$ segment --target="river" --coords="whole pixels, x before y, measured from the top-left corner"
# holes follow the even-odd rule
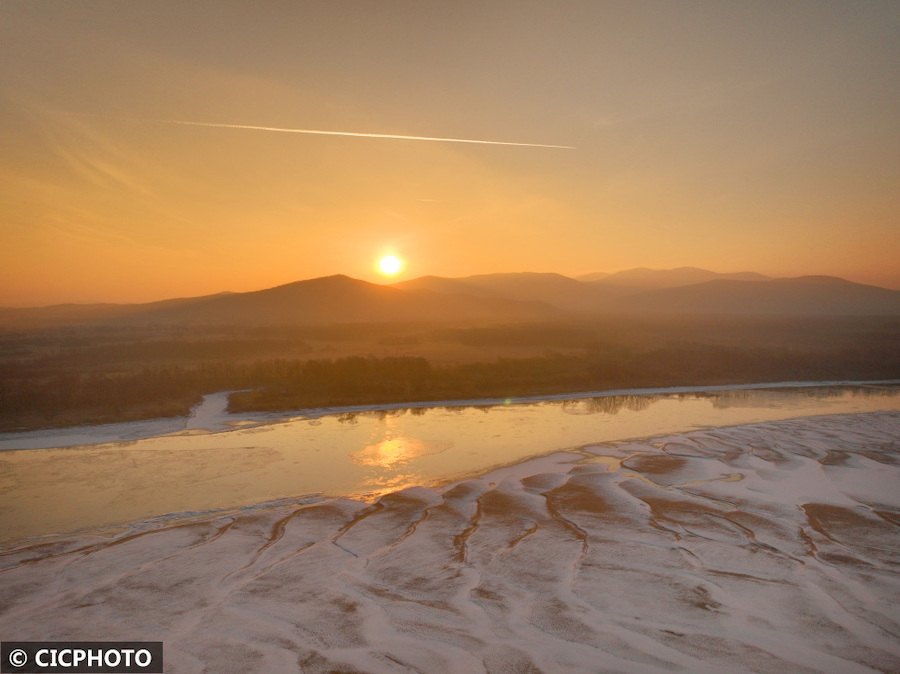
[[[244,415],[231,417],[223,411],[224,394],[213,395],[188,419],[2,435],[0,440],[0,493],[0,543],[5,547],[32,538],[74,531],[117,531],[133,522],[189,517],[276,502],[310,502],[341,496],[370,501],[386,493],[415,485],[436,486],[562,450],[695,430],[809,416],[900,410],[900,382],[862,383],[794,384],[620,392],[515,400],[311,411],[287,418]]]

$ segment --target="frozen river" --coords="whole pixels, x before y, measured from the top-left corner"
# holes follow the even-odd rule
[[[164,642],[166,672],[447,672],[688,672],[700,674],[772,672],[847,674],[900,671],[900,559],[900,384],[871,384],[651,392],[497,404],[314,412],[285,421],[223,415],[223,395],[212,396],[171,434],[123,442],[0,452],[0,522],[5,540],[0,557],[0,631],[6,640],[148,640]],[[77,430],[91,438],[147,433],[146,424]]]
[[[28,538],[78,530],[95,530],[163,516],[182,517],[273,502],[310,502],[339,495],[365,501],[411,486],[436,487],[559,450],[702,429],[818,415],[859,413],[900,409],[900,383],[797,385],[645,391],[564,398],[462,403],[369,409],[322,410],[284,419],[226,415],[224,394],[211,395],[188,419],[0,435],[0,496],[0,541],[6,544]]]

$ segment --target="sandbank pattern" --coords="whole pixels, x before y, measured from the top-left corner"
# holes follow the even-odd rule
[[[900,412],[880,413],[817,417],[703,431],[608,446],[596,445],[505,469],[440,489],[410,488],[368,504],[341,498],[302,507],[255,509],[198,522],[136,529],[116,537],[78,536],[12,550],[0,555],[0,632],[5,640],[163,640],[167,672],[718,672],[884,672],[900,670]]]

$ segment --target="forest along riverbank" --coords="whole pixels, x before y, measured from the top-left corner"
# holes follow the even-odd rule
[[[315,407],[474,398],[564,394],[568,392],[674,386],[689,382],[695,385],[727,385],[743,382],[862,380],[900,378],[900,351],[896,348],[900,317],[681,316],[633,317],[615,315],[493,325],[431,323],[316,326],[120,327],[87,325],[27,332],[0,332],[0,430],[8,432],[186,416],[204,395],[218,391],[252,389],[231,397],[232,412],[285,411]]]

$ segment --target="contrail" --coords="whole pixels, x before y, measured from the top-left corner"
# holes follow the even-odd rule
[[[237,129],[302,134],[392,139],[457,143],[513,146],[564,149],[577,149],[573,146],[530,143],[510,142],[487,140],[437,137],[338,131],[307,129],[300,129],[258,126],[212,123],[176,120],[153,120],[149,119],[144,121],[215,128]]]

